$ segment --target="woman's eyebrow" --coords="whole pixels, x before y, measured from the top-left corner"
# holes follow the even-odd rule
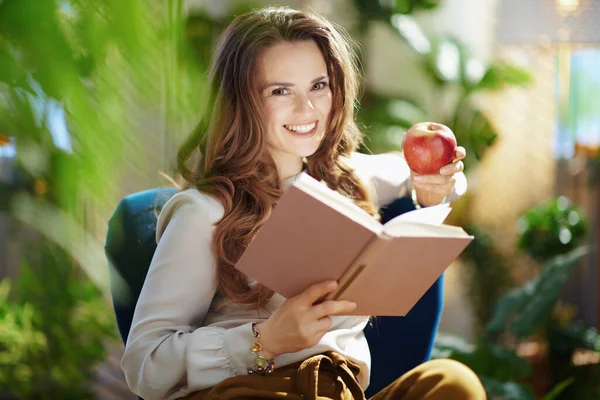
[[[266,84],[263,88],[263,90],[269,87],[274,86],[281,86],[292,87],[296,85],[294,83],[286,82],[273,82]],[[311,81],[311,84],[314,84],[322,80],[330,78],[327,76],[329,75],[323,74]]]

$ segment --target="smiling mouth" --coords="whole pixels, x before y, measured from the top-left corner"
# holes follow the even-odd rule
[[[318,120],[313,122],[309,124],[299,125],[284,125],[285,128],[290,131],[297,134],[307,134],[312,132],[315,131],[318,124]]]

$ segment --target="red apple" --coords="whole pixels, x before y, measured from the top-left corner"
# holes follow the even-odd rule
[[[457,142],[454,134],[448,127],[442,124],[431,122],[422,122],[414,125],[406,131],[402,141],[402,147],[405,158],[410,169],[420,174],[437,174],[442,167],[452,162],[454,158],[457,146]]]

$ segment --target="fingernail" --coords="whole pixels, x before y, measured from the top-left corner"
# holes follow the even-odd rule
[[[422,181],[423,179],[423,177],[421,176],[414,176],[413,180],[416,181]]]
[[[355,309],[357,306],[358,305],[354,302],[350,302],[349,307],[353,309]]]

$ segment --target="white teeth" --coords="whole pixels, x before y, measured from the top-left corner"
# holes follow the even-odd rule
[[[316,122],[311,123],[313,124],[305,125],[285,125],[286,128],[292,131],[299,133],[307,133],[311,131],[315,128],[316,124]]]

